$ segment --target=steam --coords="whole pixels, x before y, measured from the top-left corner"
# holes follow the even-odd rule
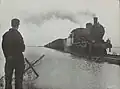
[[[26,29],[27,30],[23,30],[24,35],[25,33],[27,44],[32,45],[36,45],[36,44],[38,45],[42,43],[43,44],[47,43],[55,39],[59,38],[63,38],[68,37],[69,33],[73,29],[77,27],[82,27],[87,21],[92,20],[92,19],[94,15],[95,14],[89,11],[84,11],[76,12],[60,10],[53,10],[51,11],[42,12],[34,13],[29,13],[24,12],[22,18],[23,25],[22,23],[21,27],[21,31],[22,29]],[[44,38],[44,40],[39,41],[37,40],[41,39]],[[52,22],[54,21],[57,20],[56,22],[58,21],[58,23],[56,23]],[[54,24],[57,24],[59,27],[54,26]],[[46,33],[47,32],[50,34],[46,35]],[[62,19],[64,24],[60,24],[62,23]],[[54,36],[53,33],[50,32],[54,32],[55,34]],[[54,27],[51,27],[52,26]],[[62,26],[64,27],[61,27]],[[51,30],[48,30],[49,29]],[[29,35],[26,35],[27,34]]]
[[[87,11],[78,12],[78,14],[88,16],[95,17],[96,15],[97,14],[90,12],[92,11],[87,10]]]
[[[26,23],[30,23],[35,24],[38,26],[39,26],[44,23],[46,23],[44,22],[54,18],[59,19],[65,20],[69,20],[69,21],[74,23],[77,24],[81,24],[81,23],[83,19],[83,18],[81,17],[85,16],[87,18],[84,18],[84,21],[86,19],[87,22],[88,18],[90,19],[95,16],[95,13],[89,12],[91,11],[87,11],[79,12],[75,13],[67,11],[50,11],[45,13],[43,12],[42,12],[36,15],[36,14],[33,15],[26,18],[24,18],[24,22]]]

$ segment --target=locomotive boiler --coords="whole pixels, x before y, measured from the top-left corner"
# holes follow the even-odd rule
[[[73,51],[75,51],[81,54],[83,54],[97,56],[107,55],[107,51],[106,51],[109,47],[109,52],[112,47],[111,41],[108,39],[106,42],[103,38],[103,37],[105,33],[105,28],[98,22],[98,18],[96,17],[93,18],[94,20],[93,19],[94,23],[95,24],[89,23],[86,24],[86,28],[79,28],[73,29],[69,37],[70,39],[71,37],[71,44],[70,49]]]

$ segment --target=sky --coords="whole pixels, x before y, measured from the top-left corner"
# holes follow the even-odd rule
[[[106,29],[106,33],[104,37],[104,39],[110,38],[113,44],[113,46],[120,46],[120,25],[119,27],[120,21],[119,23],[120,16],[118,0],[48,0],[50,1],[46,0],[1,0],[0,9],[0,38],[10,27],[10,20],[15,17],[19,18],[21,21],[20,30],[19,30],[22,34],[24,38],[25,42],[25,43],[27,46],[34,45],[44,45],[58,38],[67,38],[71,30],[77,27],[84,27],[86,22],[93,22],[92,18],[96,15],[97,16],[99,17],[99,21]]]

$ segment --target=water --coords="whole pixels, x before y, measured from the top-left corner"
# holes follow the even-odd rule
[[[99,64],[92,62],[85,61],[81,58],[80,60],[79,58],[66,53],[59,52],[51,49],[43,48],[34,48],[30,47],[32,48],[27,48],[25,55],[29,60],[30,61],[32,61],[37,59],[41,56],[39,55],[45,54],[45,57],[41,60],[39,64],[36,65],[35,69],[39,75],[40,77],[37,79],[33,81],[35,87],[40,88],[45,88],[62,89],[120,89],[120,67],[116,65],[104,63],[105,64]]]
[[[112,52],[114,52],[120,55],[120,47],[115,47],[117,48],[113,47],[112,50]]]
[[[85,61],[85,60],[81,58],[81,59],[72,55],[65,53],[60,52],[55,50],[41,47],[29,47],[26,49],[25,56],[30,62],[37,59],[43,54],[45,54],[45,56],[39,63],[38,62],[34,68],[39,75],[39,76],[40,77],[33,81],[34,87],[38,88],[61,89],[120,89],[120,67],[116,65],[104,63],[105,64],[100,64],[92,62]],[[0,70],[5,70],[3,69],[4,65],[4,61],[2,60],[0,60]],[[1,76],[3,72],[2,71],[0,76]],[[1,58],[3,59],[2,56]],[[25,89],[27,89],[26,87]]]

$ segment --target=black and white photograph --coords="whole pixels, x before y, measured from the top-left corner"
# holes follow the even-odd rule
[[[0,89],[120,89],[120,0],[0,0]]]

